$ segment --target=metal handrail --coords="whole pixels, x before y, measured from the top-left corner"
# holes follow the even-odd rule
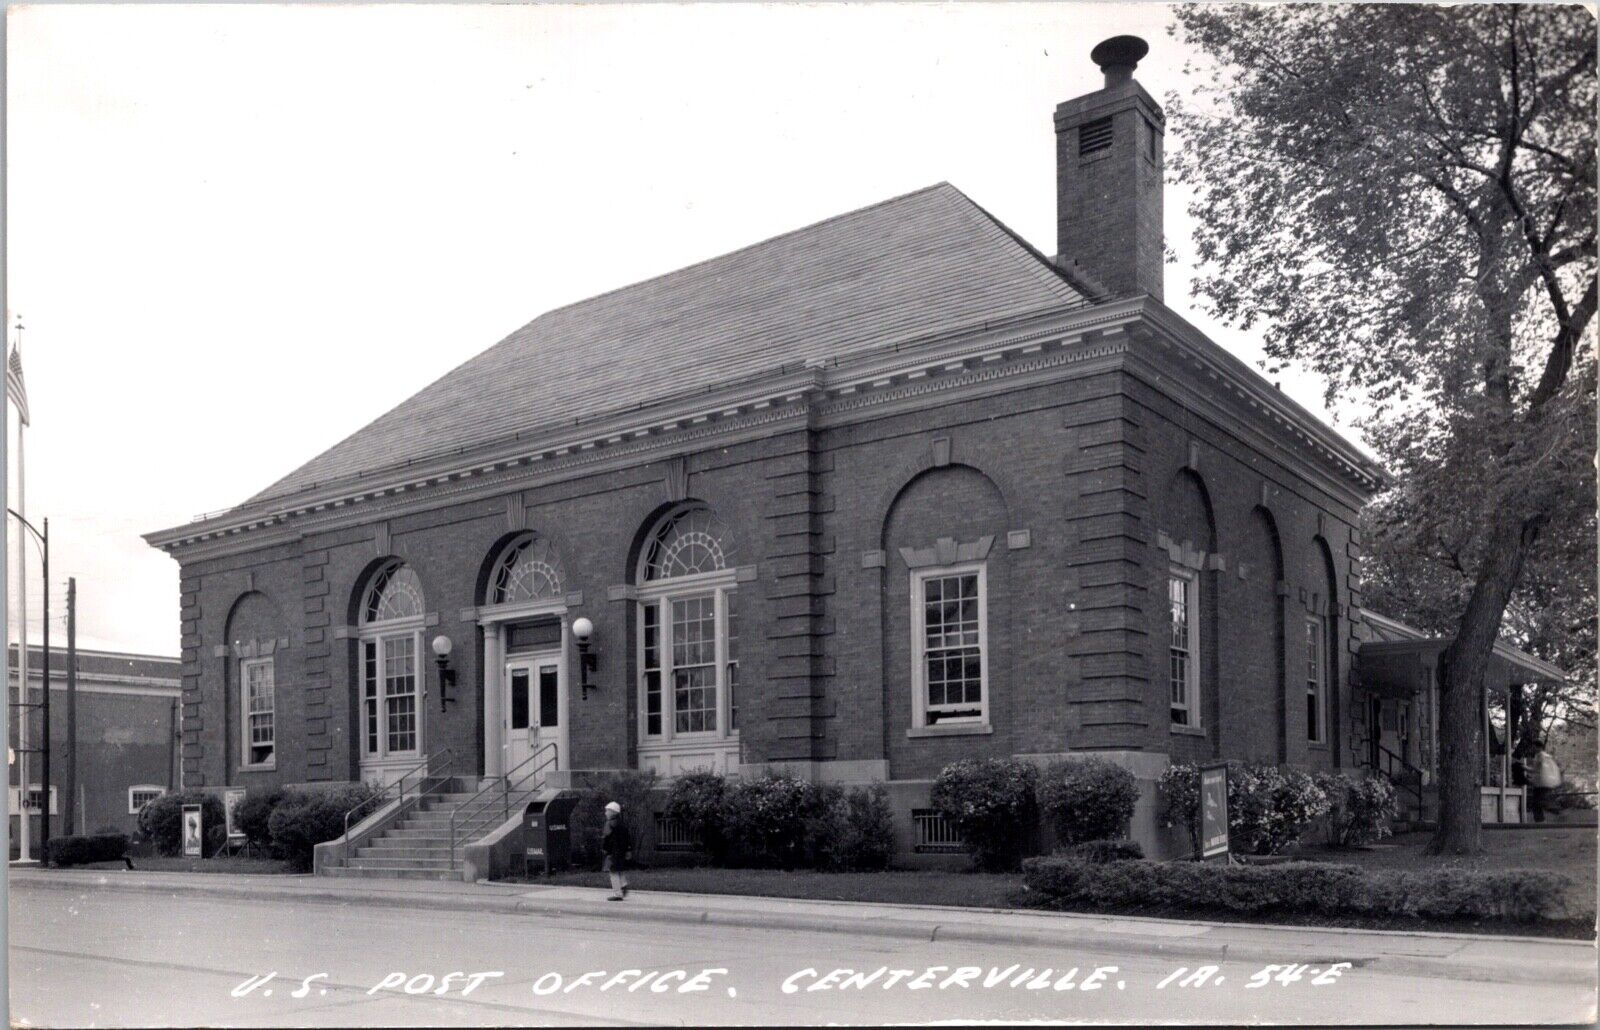
[[[531,778],[558,761],[558,748],[554,741],[541,746],[516,766],[486,784],[452,811],[450,822],[450,861],[453,868],[461,837],[484,823],[486,816],[492,820],[492,809],[488,808],[486,802],[492,800],[490,793],[498,787],[502,804],[502,820],[509,819],[512,792],[521,794],[527,790],[523,785]],[[481,805],[479,811],[471,812],[474,804]],[[521,772],[531,764],[533,768]],[[512,782],[515,776],[516,786]]]
[[[398,800],[403,802],[406,796],[405,783],[406,779],[419,771],[424,772],[421,778],[424,784],[429,775],[428,771],[431,765],[435,774],[448,770],[453,763],[455,756],[452,748],[447,747],[442,751],[425,757],[415,766],[404,771],[398,779],[384,786],[375,794],[359,803],[346,812],[344,818],[344,836],[348,838],[351,825],[351,819],[357,812],[387,798],[392,789],[398,791]],[[417,798],[421,798],[430,792],[430,787],[418,790]]]
[[[451,820],[451,859],[453,865],[456,849],[462,840],[493,824],[495,814],[489,804],[494,800],[492,793],[498,786],[501,803],[501,820],[509,818],[513,794],[517,795],[520,805],[521,795],[535,793],[543,783],[542,778],[530,788],[527,783],[558,760],[558,750],[553,742],[543,746],[511,770],[487,784],[465,802],[455,807]],[[532,764],[532,769],[523,770]]]
[[[1381,757],[1387,759],[1386,767],[1381,770],[1390,780],[1408,791],[1416,800],[1419,811],[1424,807],[1423,774],[1421,769],[1412,765],[1402,756],[1390,750],[1381,743],[1375,744]],[[1409,775],[1397,776],[1394,770],[1396,763],[1400,766],[1401,772]]]

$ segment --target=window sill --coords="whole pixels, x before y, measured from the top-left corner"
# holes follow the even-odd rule
[[[992,725],[985,723],[976,723],[972,724],[956,724],[940,726],[909,727],[906,732],[907,738],[918,738],[975,735],[988,735],[993,733]]]
[[[1206,731],[1204,727],[1197,726],[1177,725],[1171,725],[1170,732],[1174,735],[1182,735],[1202,737],[1206,736]]]
[[[274,771],[276,767],[275,760],[263,763],[242,765],[237,768],[238,772],[245,773],[269,771]]]
[[[731,747],[737,745],[739,741],[738,731],[733,731],[725,736],[712,733],[698,735],[694,734],[678,734],[667,740],[649,737],[643,739],[638,746],[638,750],[646,752],[671,750],[677,748],[701,749],[710,746],[726,745]]]

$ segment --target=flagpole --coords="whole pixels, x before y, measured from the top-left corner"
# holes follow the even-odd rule
[[[18,718],[16,727],[19,784],[19,860],[25,864],[31,860],[31,819],[25,799],[30,796],[29,731],[30,716],[29,697],[26,551],[28,542],[23,532],[16,533],[18,546],[19,662]],[[17,486],[19,514],[26,520],[25,489],[25,430],[19,419],[17,431],[18,481]],[[48,819],[48,798],[44,798],[44,817]]]

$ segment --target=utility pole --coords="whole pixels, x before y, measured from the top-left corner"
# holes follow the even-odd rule
[[[67,715],[66,738],[67,766],[63,794],[63,832],[68,835],[75,834],[78,815],[76,810],[77,786],[76,712],[77,672],[75,633],[76,592],[74,577],[69,577],[67,588]],[[48,797],[44,803],[48,807]]]
[[[47,848],[51,833],[50,813],[52,730],[50,715],[51,669],[50,628],[50,583],[48,518],[44,518],[42,536],[43,618],[42,689],[41,712],[43,726],[41,734],[42,762],[42,782],[40,860],[44,865],[48,858]]]

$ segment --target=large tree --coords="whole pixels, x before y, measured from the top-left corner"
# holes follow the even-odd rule
[[[1596,28],[1592,13],[1576,6],[1364,4],[1360,5],[1187,6],[1178,10],[1176,30],[1200,52],[1187,96],[1170,99],[1173,126],[1182,139],[1174,175],[1194,189],[1195,245],[1205,270],[1196,289],[1217,315],[1245,329],[1259,323],[1271,361],[1299,361],[1328,377],[1330,398],[1360,402],[1363,434],[1397,477],[1389,502],[1406,515],[1398,531],[1447,544],[1466,581],[1440,663],[1440,825],[1432,847],[1453,854],[1479,851],[1480,704],[1489,656],[1509,604],[1528,574],[1594,505],[1596,245]]]

